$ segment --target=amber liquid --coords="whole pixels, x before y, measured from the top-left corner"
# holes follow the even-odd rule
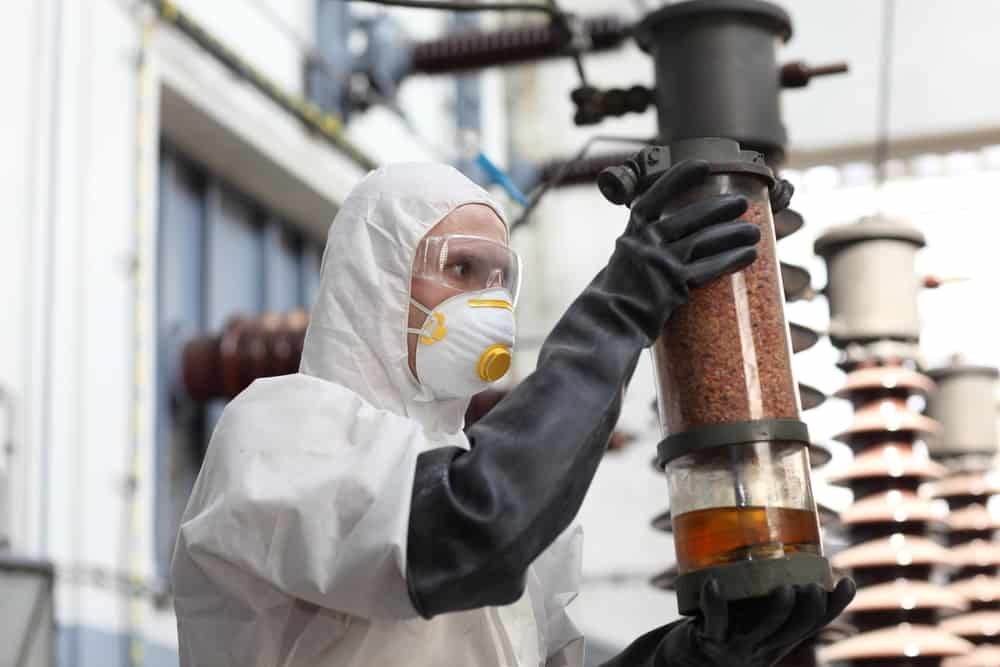
[[[821,554],[820,535],[817,516],[814,512],[798,509],[747,506],[703,509],[681,514],[672,518],[679,572],[683,574],[710,566],[749,560],[779,558],[792,553]]]

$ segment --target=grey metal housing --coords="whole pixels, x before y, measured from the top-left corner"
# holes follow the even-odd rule
[[[787,134],[782,122],[779,101],[780,79],[775,50],[780,42],[790,39],[792,28],[788,14],[778,6],[758,0],[696,0],[668,5],[648,15],[637,27],[636,38],[641,47],[654,57],[656,76],[655,90],[661,143],[699,137],[724,137],[736,140],[744,147],[765,153],[770,163],[782,161]]]

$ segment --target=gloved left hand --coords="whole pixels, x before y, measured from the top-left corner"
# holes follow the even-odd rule
[[[707,581],[702,591],[699,614],[665,626],[644,635],[603,667],[771,667],[799,644],[836,618],[853,599],[856,589],[853,580],[846,578],[841,580],[832,592],[826,592],[820,585],[795,586],[783,585],[764,597],[728,603],[721,595],[715,580]]]

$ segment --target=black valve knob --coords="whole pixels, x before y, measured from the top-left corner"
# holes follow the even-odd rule
[[[638,176],[633,168],[623,165],[607,167],[599,173],[597,179],[598,188],[603,196],[610,202],[617,205],[623,205],[628,203],[634,198],[636,189],[638,185]]]
[[[600,191],[605,198],[612,203],[620,205],[629,205],[670,167],[664,147],[660,146],[648,146],[635,154],[621,165],[604,168],[598,175],[597,182]]]

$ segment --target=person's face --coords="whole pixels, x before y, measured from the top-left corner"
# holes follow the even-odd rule
[[[505,225],[491,207],[481,204],[467,204],[456,209],[432,228],[424,237],[458,234],[483,237],[508,246],[507,231]],[[411,297],[432,310],[445,300],[461,293],[463,290],[445,285],[438,281],[411,275]],[[419,330],[423,326],[426,315],[410,303],[407,327]],[[408,362],[413,376],[418,378],[415,365],[417,338],[416,334],[408,334]]]

